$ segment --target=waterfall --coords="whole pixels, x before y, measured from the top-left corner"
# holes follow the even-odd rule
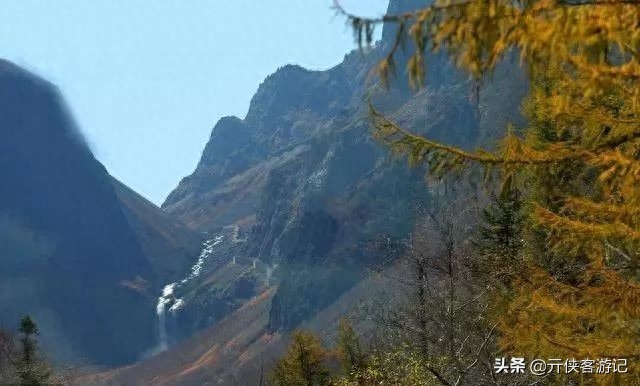
[[[176,297],[175,291],[199,276],[202,272],[204,264],[213,251],[215,246],[223,242],[224,236],[218,235],[212,239],[204,242],[202,250],[197,260],[191,268],[188,276],[178,282],[168,284],[163,287],[162,293],[158,300],[156,308],[156,312],[158,320],[158,346],[155,351],[156,353],[167,350],[169,345],[166,323],[167,314],[166,316],[167,306],[172,316],[183,307],[185,303],[183,299]]]
[[[163,288],[162,295],[158,298],[158,302],[156,307],[156,311],[158,318],[159,334],[158,341],[158,351],[165,351],[168,347],[168,339],[166,327],[166,307],[172,300],[174,290],[176,286],[176,283],[172,283],[167,285]]]
[[[268,286],[270,285],[270,281],[272,277],[274,271],[278,268],[278,264],[273,264],[275,265],[269,266],[267,267],[265,281],[265,285]]]

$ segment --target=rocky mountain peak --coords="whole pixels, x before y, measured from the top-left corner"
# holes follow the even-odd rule
[[[306,111],[313,114],[327,116],[339,106],[348,102],[344,95],[350,95],[349,82],[345,79],[345,75],[340,66],[328,71],[311,71],[297,65],[287,65],[280,68],[266,79],[259,87],[251,102],[245,122],[256,129],[270,132],[297,118],[291,115],[292,111]],[[334,106],[333,110],[327,111],[326,105]]]
[[[235,152],[241,149],[249,143],[253,134],[253,130],[240,119],[233,116],[229,116],[221,119],[217,122],[213,129],[209,140],[203,151],[200,163],[202,166],[214,164],[225,159]]]
[[[390,0],[389,5],[386,13],[390,15],[395,15],[416,10],[427,6],[433,2],[433,0]],[[392,24],[388,24],[384,26],[382,36],[382,42],[384,46],[390,46],[393,42],[396,36],[397,26]]]

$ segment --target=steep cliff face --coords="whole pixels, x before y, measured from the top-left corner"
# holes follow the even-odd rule
[[[352,84],[362,87],[362,83],[350,78],[343,68],[337,67],[327,72],[310,71],[298,66],[289,65],[281,68],[263,82],[251,102],[248,114],[244,120],[233,117],[222,118],[214,127],[211,137],[204,150],[200,161],[194,173],[182,180],[178,186],[168,197],[162,207],[169,212],[178,216],[194,228],[200,230],[212,230],[233,222],[243,215],[251,216],[257,211],[261,200],[257,186],[264,186],[270,171],[295,159],[307,151],[307,142],[327,129],[327,122],[347,111],[346,107],[354,95]]]
[[[452,66],[444,55],[428,55],[427,88],[413,93],[401,78],[387,92],[374,82],[367,82],[369,72],[394,38],[393,26],[383,31],[383,40],[367,54],[355,51],[347,55],[342,63],[327,71],[309,71],[297,66],[285,66],[266,79],[253,98],[246,119],[225,118],[216,125],[194,173],[182,181],[162,206],[195,229],[205,231],[234,223],[241,224],[249,236],[242,254],[278,266],[277,275],[281,280],[270,311],[269,330],[289,330],[331,303],[338,296],[362,278],[363,267],[374,263],[379,256],[368,244],[381,234],[394,238],[405,238],[412,227],[412,208],[416,201],[428,202],[429,193],[423,181],[423,170],[409,170],[403,161],[391,158],[386,148],[372,139],[366,100],[371,97],[375,105],[403,126],[437,140],[465,147],[492,143],[509,121],[519,121],[518,106],[525,90],[522,73],[508,62],[496,70],[494,80],[487,79],[477,101],[474,84]],[[390,3],[388,12],[399,13],[424,6],[424,1],[397,0]],[[405,68],[401,58],[397,68]]]
[[[166,220],[164,224],[150,225],[157,220],[150,214],[161,211],[147,206],[121,184],[116,185],[103,166],[95,160],[72,121],[55,87],[8,62],[0,61],[0,188],[0,326],[13,327],[24,314],[29,313],[39,322],[46,348],[60,360],[80,359],[99,364],[119,364],[136,360],[142,351],[155,343],[154,293],[160,282],[186,268],[200,240],[190,231]],[[172,261],[147,246],[156,242],[165,244],[173,253]]]

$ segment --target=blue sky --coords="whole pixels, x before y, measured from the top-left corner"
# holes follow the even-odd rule
[[[294,63],[313,69],[326,69],[340,62],[345,53],[354,48],[351,32],[340,17],[335,17],[330,0],[0,0],[0,57],[10,60],[50,80],[59,87],[97,157],[113,175],[158,205],[181,178],[192,172],[216,120],[229,114],[244,117],[251,97],[263,79],[283,64]],[[356,13],[375,16],[385,12],[388,0],[343,0],[342,5]]]

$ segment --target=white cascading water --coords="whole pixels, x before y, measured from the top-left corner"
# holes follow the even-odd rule
[[[270,281],[273,275],[273,272],[278,268],[278,264],[273,264],[275,265],[269,266],[267,267],[265,277],[265,284],[267,287],[270,286]]]
[[[176,283],[171,284],[167,285],[163,288],[162,294],[159,298],[156,309],[157,314],[158,318],[159,332],[158,343],[158,351],[165,351],[168,347],[168,340],[166,326],[166,305],[170,303]]]
[[[166,325],[166,314],[167,306],[169,306],[169,310],[173,315],[184,306],[184,300],[175,296],[175,290],[183,286],[200,275],[202,271],[204,263],[212,253],[214,247],[223,241],[224,236],[219,235],[214,238],[203,243],[203,248],[195,264],[191,267],[190,274],[185,278],[178,282],[168,284],[164,286],[162,294],[158,299],[156,310],[159,328],[158,341],[158,346],[156,352],[164,351],[168,349],[168,337]]]

